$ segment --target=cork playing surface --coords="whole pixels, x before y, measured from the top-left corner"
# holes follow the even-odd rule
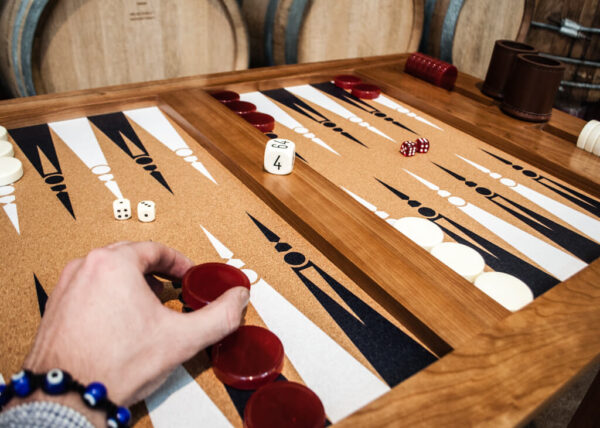
[[[444,230],[444,241],[455,241],[471,247],[482,255],[486,263],[485,271],[505,272],[518,278],[528,286],[536,297],[585,268],[600,256],[600,201],[573,186],[494,147],[385,94],[373,100],[358,99],[329,81],[264,90],[260,92],[241,92],[241,99],[253,102],[260,111],[272,115],[276,121],[275,130],[264,139],[277,136],[294,141],[299,158],[343,190],[376,216],[392,225],[397,219],[410,216],[430,219]],[[430,151],[406,158],[399,151],[402,142],[426,138],[430,143]],[[400,233],[391,227],[389,233]]]
[[[18,183],[0,188],[3,211],[0,215],[1,244],[5,255],[0,290],[0,315],[3,328],[0,333],[0,372],[6,379],[20,368],[44,311],[45,302],[67,261],[86,255],[91,249],[124,240],[157,240],[180,251],[196,262],[224,262],[242,269],[251,282],[251,301],[244,323],[268,328],[281,339],[286,354],[281,377],[309,386],[322,400],[329,420],[334,423],[388,392],[391,388],[437,359],[405,328],[251,192],[156,106],[66,120],[8,130],[17,158],[23,162],[25,174]],[[136,426],[242,426],[243,407],[251,394],[226,387],[214,377],[207,352],[202,352],[176,370],[161,389],[134,409]],[[137,221],[134,208],[141,199],[156,202],[157,220],[148,224]],[[134,217],[123,222],[113,219],[112,200],[122,197],[130,199]],[[168,284],[160,299],[173,310],[182,310],[179,287]]]

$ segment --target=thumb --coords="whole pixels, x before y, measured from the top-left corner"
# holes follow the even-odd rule
[[[239,327],[249,300],[249,290],[244,287],[234,287],[203,308],[187,314],[178,314],[178,326],[173,331],[177,331],[179,336],[178,340],[183,346],[181,357],[186,361],[201,350],[219,341],[235,331]]]

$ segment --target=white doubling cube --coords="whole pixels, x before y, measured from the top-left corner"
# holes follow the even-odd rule
[[[156,216],[156,209],[155,202],[147,200],[145,201],[140,201],[137,206],[137,215],[139,220],[143,222],[151,222],[155,220]]]
[[[264,159],[264,169],[271,174],[280,175],[290,174],[293,169],[295,158],[295,143],[289,140],[281,138],[276,138],[268,141],[266,145]]]
[[[124,199],[116,199],[113,203],[113,211],[115,219],[120,220],[126,220],[131,218],[131,205],[128,199],[122,198]]]

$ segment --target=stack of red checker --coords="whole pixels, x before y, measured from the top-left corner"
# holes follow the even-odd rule
[[[421,53],[413,53],[407,60],[405,66],[405,72],[420,78],[435,85],[449,90],[453,89],[458,73],[457,68],[451,64]]]
[[[247,390],[257,390],[247,402],[244,412],[244,426],[248,428],[290,426],[301,422],[305,426],[324,426],[326,419],[324,408],[318,396],[306,386],[294,382],[284,381],[274,382],[281,373],[284,362],[284,351],[282,343],[276,335],[263,327],[245,325],[213,346],[211,355],[214,373],[225,384],[235,388]],[[244,273],[239,269],[223,263],[206,263],[192,267],[186,272],[182,280],[182,294],[185,304],[194,310],[203,308],[231,288],[239,286],[250,288],[250,282]],[[276,398],[278,406],[272,406]]]
[[[255,127],[262,132],[269,132],[273,131],[275,124],[274,118],[267,114],[261,112],[257,112],[254,104],[240,100],[239,94],[233,91],[224,90],[224,91],[213,92],[211,95],[229,108],[234,111]]]

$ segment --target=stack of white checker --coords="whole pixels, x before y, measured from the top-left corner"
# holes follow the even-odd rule
[[[8,140],[8,134],[6,128],[0,125],[0,186],[5,186],[13,183],[20,179],[23,175],[23,167],[21,161],[20,161],[14,157],[14,150],[12,145]]]
[[[593,154],[600,157],[600,122],[596,120],[590,120],[584,127],[579,135],[577,142],[577,147]]]
[[[396,220],[393,226],[402,233],[460,275],[507,309],[513,311],[517,311],[532,301],[534,297],[530,288],[518,278],[502,272],[484,272],[485,262],[482,256],[471,247],[455,242],[443,242],[444,234],[442,230],[438,225],[427,219],[415,217],[405,217]]]

